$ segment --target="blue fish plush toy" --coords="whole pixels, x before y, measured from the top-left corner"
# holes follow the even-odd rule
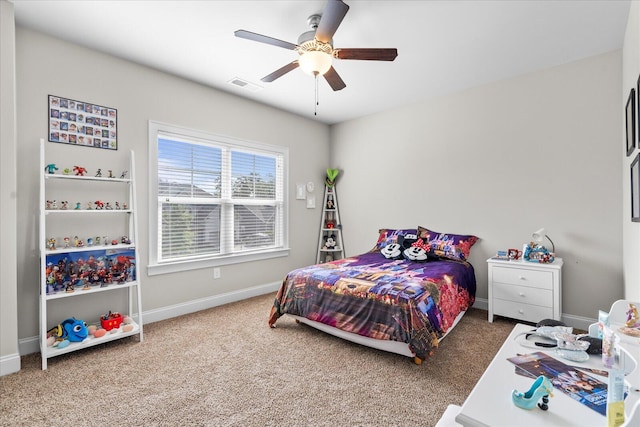
[[[85,321],[76,319],[72,317],[65,320],[55,327],[48,331],[48,335],[55,337],[55,346],[61,349],[68,346],[70,342],[81,342],[87,338],[88,334],[88,328]]]
[[[83,320],[79,320],[72,317],[73,318],[65,319],[61,324],[64,331],[65,338],[72,342],[80,342],[87,338],[88,334],[88,330],[87,325]]]

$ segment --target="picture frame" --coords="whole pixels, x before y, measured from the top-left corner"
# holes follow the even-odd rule
[[[631,88],[626,104],[625,109],[626,147],[626,155],[629,156],[633,153],[635,147],[636,121],[636,109],[635,88]]]
[[[635,92],[635,88],[632,88],[629,94],[626,105],[625,110],[626,136],[626,155],[629,156],[633,153],[635,146],[635,142],[636,120],[636,116],[635,112],[636,108]]]
[[[631,191],[631,218],[632,222],[640,222],[640,153],[638,153],[635,158],[632,162],[630,167],[631,185],[630,187]]]
[[[58,143],[112,150],[117,150],[118,145],[117,120],[117,109],[96,104],[48,94],[48,141]]]

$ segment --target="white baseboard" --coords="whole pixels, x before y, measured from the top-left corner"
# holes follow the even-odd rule
[[[234,302],[277,291],[281,285],[280,281],[226,293],[173,305],[147,311],[143,311],[142,315],[144,324],[156,322],[199,311]],[[20,355],[24,355],[39,352],[39,336],[35,336],[19,340],[19,349]],[[20,369],[18,355],[18,370]],[[0,358],[0,363],[4,362]]]
[[[143,312],[143,320],[145,324],[156,322],[222,305],[277,291],[281,285],[281,282],[273,282],[275,283],[266,284],[217,295],[157,309]]]
[[[0,376],[4,376],[20,371],[21,367],[20,354],[16,353],[7,355],[0,357]]]
[[[483,310],[488,311],[488,299],[484,299],[476,298],[476,299],[472,307],[475,308]]]

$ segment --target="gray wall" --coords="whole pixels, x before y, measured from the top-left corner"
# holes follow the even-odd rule
[[[594,318],[599,308],[608,308],[613,301],[623,297],[621,223],[622,199],[620,153],[621,112],[620,101],[621,52],[617,51],[584,60],[467,90],[457,94],[335,125],[331,137],[331,163],[344,170],[338,185],[346,248],[351,255],[373,247],[379,227],[407,228],[421,225],[436,231],[477,235],[480,239],[471,252],[478,282],[478,298],[486,300],[488,296],[486,259],[494,255],[497,249],[521,248],[538,228],[545,227],[555,245],[557,254],[564,259],[563,280],[563,312],[566,316]]]
[[[0,198],[1,202],[0,217],[0,269],[2,273],[0,279],[0,349],[0,375],[11,373],[20,369],[20,360],[18,352],[17,313],[17,268],[16,245],[17,236],[15,227],[17,215],[16,184],[16,137],[15,118],[16,110],[15,87],[15,40],[13,4],[0,0]]]
[[[305,201],[295,200],[295,185],[290,186],[290,256],[246,264],[229,265],[221,267],[221,278],[213,281],[213,268],[171,274],[147,276],[149,230],[145,218],[149,215],[148,196],[148,119],[244,139],[289,147],[289,179],[291,183],[314,181],[317,188],[321,188],[329,156],[329,130],[328,126],[228,94],[167,74],[18,27],[17,31],[18,167],[20,173],[17,232],[22,237],[18,243],[18,293],[19,337],[28,338],[38,335],[38,237],[37,232],[39,177],[39,139],[47,136],[47,96],[51,94],[117,108],[119,149],[115,152],[46,142],[47,155],[60,164],[59,159],[68,159],[67,166],[80,165],[91,171],[106,165],[120,164],[131,149],[135,150],[139,217],[139,246],[141,261],[143,311],[150,313],[146,320],[155,320],[203,307],[216,302],[215,296],[226,295],[262,285],[272,285],[270,289],[275,290],[287,271],[314,262],[320,209],[306,209]],[[60,321],[73,313],[59,313]],[[268,315],[265,311],[265,328]]]
[[[631,209],[630,190],[630,164],[640,150],[638,146],[633,154],[627,158],[626,151],[621,149],[622,165],[622,176],[623,206],[622,219],[624,263],[625,297],[633,301],[640,301],[640,223],[632,223],[629,218]],[[619,105],[625,105],[631,88],[636,87],[640,74],[640,2],[632,1],[630,9],[629,18],[626,30],[623,54],[622,91]],[[626,141],[623,132],[620,140]],[[626,142],[621,142],[620,146],[625,147]],[[637,131],[640,132],[640,122]],[[623,120],[621,126],[625,125]],[[638,117],[640,121],[640,111]]]

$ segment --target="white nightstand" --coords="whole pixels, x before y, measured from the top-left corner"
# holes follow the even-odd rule
[[[561,258],[555,258],[555,262],[546,264],[519,260],[515,261],[488,259],[488,286],[489,308],[488,321],[493,322],[494,314],[535,323],[545,319],[561,320],[561,298],[562,268],[563,262]]]

